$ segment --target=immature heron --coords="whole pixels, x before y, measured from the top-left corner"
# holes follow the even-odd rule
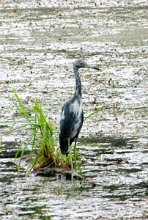
[[[76,86],[74,94],[64,105],[62,109],[61,116],[60,125],[59,138],[60,148],[63,155],[68,155],[68,149],[74,140],[75,142],[74,152],[75,154],[76,145],[76,141],[82,126],[83,122],[83,115],[82,102],[81,85],[81,81],[79,73],[79,69],[82,68],[90,68],[94,69],[99,70],[99,68],[89,65],[84,61],[81,59],[79,59],[74,62],[73,67],[74,72],[75,76]]]

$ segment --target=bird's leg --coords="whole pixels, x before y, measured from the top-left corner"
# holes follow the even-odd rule
[[[74,168],[76,172],[76,144],[77,138],[75,138],[74,153]]]
[[[72,154],[71,149],[70,151],[70,155],[71,169],[71,180],[73,183],[73,167]],[[70,139],[68,139],[68,146],[70,146]]]

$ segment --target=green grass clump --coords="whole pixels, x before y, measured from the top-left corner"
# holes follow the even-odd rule
[[[28,149],[29,146],[31,146],[29,156],[31,159],[31,161],[28,167],[27,172],[29,172],[33,169],[38,170],[42,168],[47,166],[52,167],[56,167],[70,169],[71,164],[69,156],[67,157],[63,156],[60,151],[60,149],[57,143],[58,143],[58,133],[56,128],[54,124],[51,120],[49,120],[45,112],[40,104],[37,100],[34,100],[31,108],[27,108],[23,103],[21,99],[15,90],[14,89],[14,94],[16,98],[17,101],[16,106],[17,112],[22,119],[21,124],[22,125],[16,127],[14,130],[18,130],[19,131],[23,129],[27,131],[27,142],[25,139],[25,141],[20,147],[17,152],[16,157],[19,157],[18,170],[20,170],[20,166],[22,161],[22,159]]]

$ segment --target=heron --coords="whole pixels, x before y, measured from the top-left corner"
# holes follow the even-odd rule
[[[83,114],[82,101],[81,82],[79,71],[80,68],[89,68],[97,70],[101,70],[100,69],[94,66],[87,64],[84,60],[80,59],[77,59],[73,64],[73,69],[75,77],[75,84],[76,84],[74,93],[73,95],[64,105],[61,112],[60,126],[59,131],[59,141],[61,152],[64,155],[68,155],[68,152],[69,148],[73,142],[75,142],[74,149],[74,155],[75,157],[76,147],[76,142],[79,134],[82,127],[84,118]],[[72,169],[73,171],[73,166],[72,159],[71,157],[71,163]]]

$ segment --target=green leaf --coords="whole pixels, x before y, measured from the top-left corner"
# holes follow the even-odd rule
[[[95,115],[99,112],[100,112],[104,111],[102,109],[98,109],[96,110],[88,115],[88,116],[85,117],[84,120],[85,121]]]

